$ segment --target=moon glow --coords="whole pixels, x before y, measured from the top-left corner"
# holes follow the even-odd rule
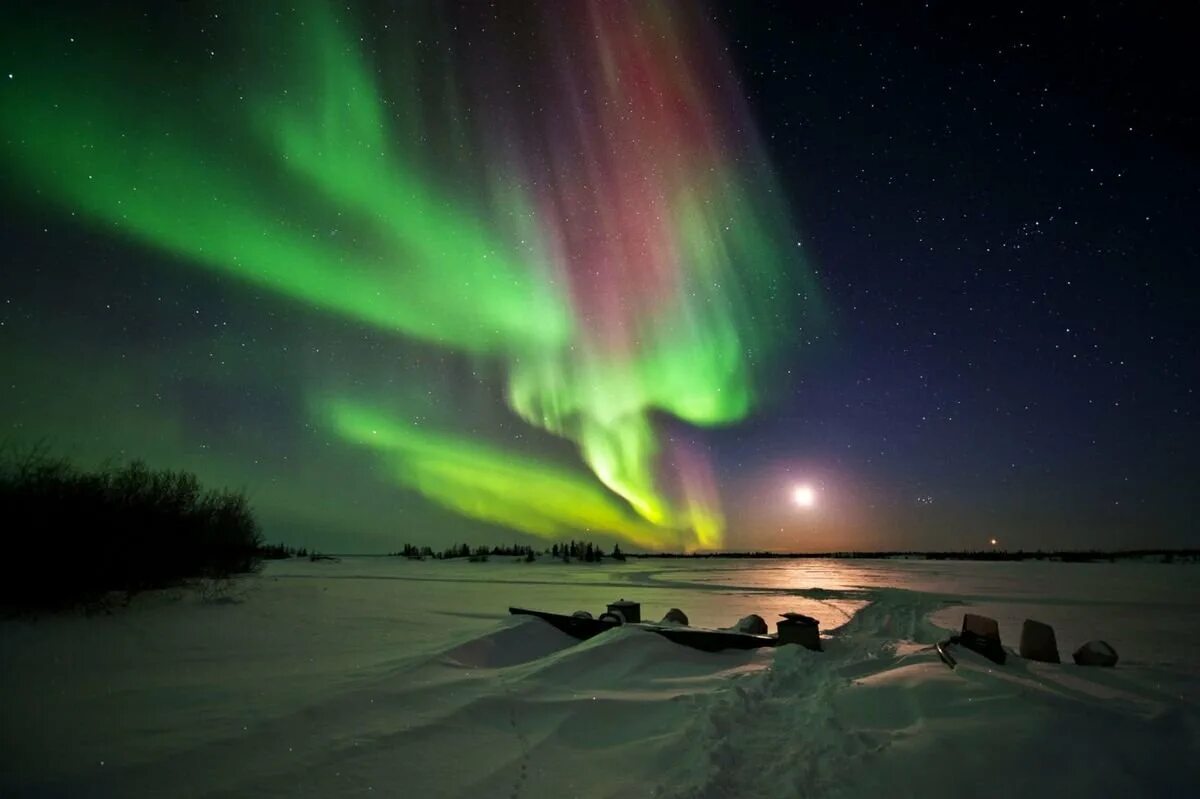
[[[805,508],[813,507],[816,503],[816,493],[814,489],[811,485],[804,484],[796,487],[793,492],[793,500],[799,506]]]

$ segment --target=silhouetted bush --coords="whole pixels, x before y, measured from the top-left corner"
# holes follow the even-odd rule
[[[50,457],[42,448],[24,452],[0,452],[0,515],[7,532],[3,540],[9,572],[0,583],[0,606],[10,610],[57,609],[100,602],[112,591],[131,593],[174,585],[195,578],[216,579],[254,570],[260,565],[262,539],[245,495],[227,490],[204,490],[194,475],[183,471],[152,470],[139,460],[86,473],[62,458]]]

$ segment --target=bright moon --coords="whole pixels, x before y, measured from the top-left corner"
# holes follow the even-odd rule
[[[796,504],[802,507],[811,507],[815,505],[816,498],[816,494],[811,485],[801,485],[794,489],[793,497]]]

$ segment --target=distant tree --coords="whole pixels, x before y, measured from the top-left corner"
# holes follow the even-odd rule
[[[449,548],[443,551],[440,557],[441,559],[464,558],[469,558],[472,553],[470,546],[465,543],[457,545],[453,545]]]
[[[614,544],[612,555],[613,560],[622,561],[626,559],[619,546],[619,544]]]
[[[258,553],[260,558],[268,560],[277,560],[291,558],[294,554],[295,550],[289,548],[285,545],[281,543],[279,544],[261,546]]]

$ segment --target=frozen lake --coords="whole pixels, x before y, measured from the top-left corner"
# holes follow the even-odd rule
[[[147,596],[111,615],[3,621],[0,794],[7,796],[625,796],[968,795],[1171,795],[1200,783],[1198,736],[1200,567],[1188,564],[815,560],[640,560],[599,564],[407,561],[395,558],[347,558],[339,562],[282,561],[217,593],[182,590]],[[507,606],[596,613],[618,597],[640,601],[647,620],[679,606],[697,626],[727,626],[742,616],[796,610],[819,618],[828,637],[823,654],[795,648],[710,654],[687,650],[641,630],[621,629],[580,644],[536,620],[510,618]],[[1015,649],[1023,619],[1032,617],[1055,626],[1064,666],[1013,659],[1001,668],[966,651],[951,672],[929,647],[959,625],[966,607],[997,617],[1005,643]],[[1072,650],[1093,637],[1109,641],[1122,657],[1116,670],[1086,669],[1069,662]]]

